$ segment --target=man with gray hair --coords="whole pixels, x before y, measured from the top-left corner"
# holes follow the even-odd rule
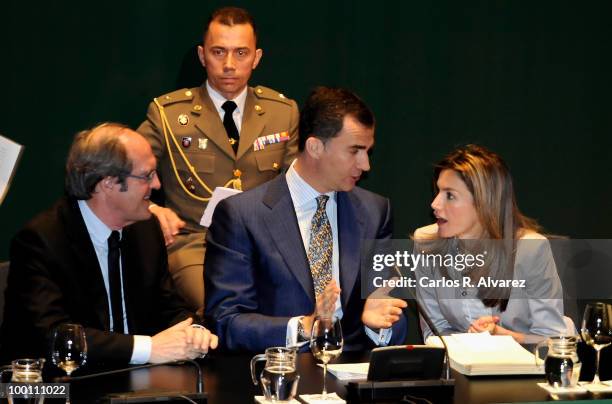
[[[161,187],[155,170],[156,161],[148,142],[139,134],[120,124],[106,123],[78,133],[70,150],[66,166],[66,195],[50,209],[37,216],[14,237],[10,252],[11,264],[6,295],[5,319],[2,330],[2,359],[46,356],[49,338],[56,327],[63,323],[78,323],[84,327],[89,348],[88,361],[98,362],[151,363],[195,358],[217,346],[217,338],[201,325],[194,324],[194,313],[187,310],[185,302],[176,294],[167,269],[167,256],[162,232],[156,219],[151,217],[148,209],[150,192]]]

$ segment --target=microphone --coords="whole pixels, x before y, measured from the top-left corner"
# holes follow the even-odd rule
[[[445,353],[445,367],[443,373],[443,379],[450,380],[450,360],[448,352],[449,352],[448,347],[444,339],[437,328],[434,324],[430,317],[427,313],[419,303],[416,294],[408,287],[407,289],[411,299],[413,299],[415,303],[417,310],[419,314],[424,320],[435,336],[439,338],[442,343],[444,347]],[[394,266],[396,273],[401,277],[402,275],[398,267]],[[407,308],[403,309],[404,315],[408,318]]]
[[[442,363],[442,369],[435,371],[428,367],[435,359],[437,367],[442,355],[432,355],[426,356],[423,350],[409,345],[405,347],[396,347],[394,351],[384,352],[390,348],[376,348],[371,354],[377,353],[376,360],[372,355],[367,381],[349,381],[347,385],[347,401],[366,402],[371,402],[383,400],[397,402],[405,398],[423,397],[423,402],[451,402],[454,392],[455,380],[450,377],[448,347],[429,316],[419,304],[415,293],[409,289],[409,299],[414,300],[419,313],[435,335],[442,341],[446,366]],[[413,371],[416,363],[425,379],[419,378],[415,380],[410,378],[397,380],[400,372],[408,375],[418,373]],[[375,362],[384,369],[375,376],[373,367]],[[404,308],[402,313],[409,319],[408,308]],[[402,275],[396,265],[395,270],[401,279]],[[401,371],[394,375],[394,369]],[[441,348],[435,348],[438,353]],[[390,380],[385,378],[390,376]]]
[[[415,303],[417,310],[421,316],[425,321],[430,329],[431,329],[435,336],[439,338],[443,345],[445,350],[445,365],[443,373],[443,379],[449,380],[451,379],[450,370],[450,360],[448,352],[448,347],[444,339],[435,326],[429,316],[421,306],[415,296]]]
[[[137,370],[162,366],[173,366],[187,364],[191,365],[197,369],[196,393],[191,393],[183,391],[137,391],[122,393],[113,393],[108,396],[110,403],[126,403],[149,402],[150,400],[159,401],[166,401],[177,398],[187,398],[191,400],[198,400],[201,402],[205,402],[207,398],[207,394],[203,390],[203,380],[201,367],[199,363],[194,360],[182,360],[178,361],[170,361],[159,363],[152,363],[107,371],[89,374],[81,376],[63,376],[55,378],[55,382],[66,383],[129,372]]]

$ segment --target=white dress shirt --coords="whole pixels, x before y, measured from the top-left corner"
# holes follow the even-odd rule
[[[236,103],[237,107],[233,112],[232,116],[236,125],[239,135],[241,131],[242,116],[243,118],[247,93],[247,89],[246,85],[241,93],[237,95],[234,99],[229,100],[224,97],[218,92],[212,88],[207,79],[206,84],[206,88],[211,99],[220,117],[221,121],[223,121],[225,113],[225,110],[223,110],[222,105],[227,101],[233,101]]]
[[[111,302],[109,285],[108,262],[108,239],[113,231],[97,217],[84,200],[79,200],[78,205],[97,256],[103,278],[107,295],[109,318],[110,316],[110,330],[113,331],[114,327],[114,320],[112,316]],[[139,364],[148,362],[151,353],[152,341],[150,336],[134,335],[134,342],[132,355],[130,361],[131,364]],[[121,285],[122,307],[125,333],[129,335],[125,305],[123,282],[123,278],[121,273]],[[120,236],[123,230],[119,230]],[[122,267],[121,259],[120,261],[120,267]]]
[[[317,205],[316,198],[321,194],[312,187],[303,179],[299,175],[295,169],[295,159],[286,173],[286,180],[295,211],[305,251],[309,250],[311,227],[312,219],[317,209]],[[337,215],[337,209],[336,192],[332,191],[324,195],[330,196],[326,204],[326,213],[331,227],[333,243],[332,258],[332,279],[336,280],[337,285],[341,288],[339,273],[339,249]],[[298,336],[297,331],[298,321],[304,316],[297,316],[290,319],[287,326],[286,343],[287,346],[297,346],[302,345],[305,343],[298,344],[297,340]],[[380,335],[376,333],[367,327],[365,327],[366,334],[378,345],[387,345],[391,337],[391,329],[386,330]],[[341,320],[343,314],[341,304],[340,295],[336,302],[334,316]]]

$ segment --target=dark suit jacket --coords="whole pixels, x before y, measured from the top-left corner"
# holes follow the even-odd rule
[[[50,332],[60,323],[70,322],[84,325],[87,337],[89,362],[128,362],[132,354],[133,338],[129,335],[109,332],[108,299],[97,257],[76,201],[63,198],[49,210],[36,217],[15,236],[12,242],[10,254],[11,264],[6,293],[5,318],[2,329],[2,356],[4,361],[15,358],[44,356],[48,353]],[[183,300],[176,296],[167,269],[167,257],[162,234],[157,220],[153,218],[124,228],[122,238],[122,260],[127,319],[130,333],[150,336],[191,315],[185,308]]]
[[[285,346],[287,323],[291,317],[311,314],[315,307],[315,298],[312,278],[286,179],[282,175],[254,189],[224,200],[217,205],[207,237],[208,248],[205,258],[206,313],[218,335],[221,345],[231,350],[261,351],[270,346]],[[365,348],[372,345],[365,333],[361,318],[365,299],[361,297],[360,278],[360,249],[365,239],[391,238],[391,218],[390,205],[387,199],[356,187],[352,192],[338,192],[337,199],[341,301],[343,312],[342,326],[347,350]],[[401,341],[405,335],[405,320],[394,328],[394,342]]]

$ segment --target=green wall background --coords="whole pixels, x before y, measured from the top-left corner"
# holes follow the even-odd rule
[[[259,0],[232,3],[249,9],[257,20],[264,57],[251,82],[275,88],[301,103],[315,84],[351,87],[371,105],[378,118],[377,141],[370,175],[361,185],[391,198],[395,210],[396,234],[399,239],[430,221],[431,165],[456,145],[472,141],[484,144],[503,155],[513,171],[521,210],[540,221],[549,232],[587,238],[610,238],[612,223],[609,167],[611,118],[610,103],[612,60],[610,53],[610,2],[514,1],[321,1],[295,2]],[[200,40],[202,24],[213,9],[226,4],[218,1],[26,2],[5,1],[0,19],[0,132],[27,146],[12,187],[0,211],[0,260],[7,259],[10,237],[33,215],[48,206],[63,193],[63,163],[74,133],[99,121],[114,120],[137,126],[144,118],[147,104],[153,97],[174,89],[184,54]]]

